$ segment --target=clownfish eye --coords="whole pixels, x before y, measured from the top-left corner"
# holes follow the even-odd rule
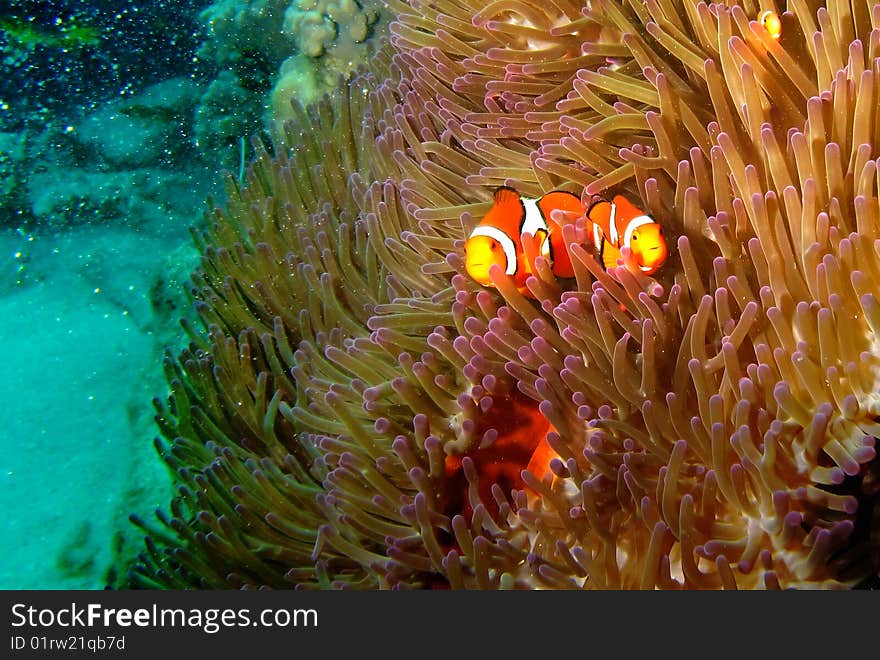
[[[491,243],[491,250],[493,250],[493,251],[497,248],[498,244],[497,242],[493,240]]]
[[[634,232],[632,236],[632,241],[634,241],[638,240],[639,236],[637,232]]]

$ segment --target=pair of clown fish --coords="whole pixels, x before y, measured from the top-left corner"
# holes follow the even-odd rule
[[[531,295],[524,284],[533,271],[523,248],[522,236],[527,233],[533,237],[539,254],[547,259],[555,277],[574,278],[574,270],[563,241],[561,226],[551,217],[552,211],[557,210],[581,217],[585,211],[579,196],[563,191],[553,191],[537,199],[524,198],[513,188],[502,186],[495,191],[493,206],[471,233],[465,244],[465,266],[470,277],[483,286],[494,286],[488,272],[493,265],[499,265],[524,295]],[[620,194],[611,199],[594,202],[586,211],[587,218],[592,224],[592,240],[605,268],[616,266],[623,247],[629,248],[636,263],[644,274],[651,275],[663,265],[668,253],[661,226],[650,216],[640,210]]]
[[[481,285],[493,286],[489,273],[491,266],[497,264],[513,279],[518,289],[526,295],[531,295],[525,287],[525,281],[533,273],[523,247],[522,234],[531,234],[539,247],[538,253],[549,260],[554,275],[563,278],[573,278],[574,272],[563,242],[561,227],[550,218],[552,210],[575,213],[579,217],[585,213],[580,198],[570,193],[555,190],[537,199],[522,198],[513,188],[501,187],[496,192],[493,206],[470,235],[465,245],[466,267],[468,274]],[[642,272],[652,275],[667,258],[667,249],[660,225],[621,195],[617,195],[611,201],[603,200],[595,203],[586,210],[586,216],[593,224],[593,242],[606,269],[616,265],[623,247],[629,248]],[[780,40],[782,32],[782,17],[772,10],[765,10],[756,18],[772,40]]]

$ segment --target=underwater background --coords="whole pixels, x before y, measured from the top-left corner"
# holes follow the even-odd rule
[[[221,0],[211,3],[6,3],[0,16],[0,193],[4,362],[2,587],[402,589],[874,589],[880,578],[880,125],[880,5],[872,0],[551,0]]]
[[[377,10],[330,2],[156,1],[4,0],[0,7],[0,340],[5,348],[0,388],[6,418],[0,433],[0,589],[58,588],[93,589],[123,584],[128,566],[143,544],[143,534],[128,521],[130,513],[152,519],[154,509],[168,505],[172,492],[167,468],[161,463],[151,440],[157,433],[151,399],[167,396],[162,355],[179,351],[185,337],[178,320],[190,314],[185,282],[199,259],[188,228],[201,224],[207,195],[222,195],[221,169],[241,175],[245,160],[254,156],[249,140],[285,114],[284,98],[294,94],[307,103],[364,59],[359,46],[381,28]]]

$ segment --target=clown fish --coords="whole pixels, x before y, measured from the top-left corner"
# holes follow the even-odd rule
[[[510,276],[521,293],[531,297],[524,283],[533,272],[532,266],[525,254],[521,237],[527,233],[533,236],[540,255],[548,259],[554,276],[566,278],[574,277],[574,271],[563,242],[561,227],[550,218],[553,210],[569,211],[583,217],[584,207],[579,197],[571,193],[560,191],[550,192],[537,199],[523,197],[513,188],[502,186],[495,191],[493,206],[472,231],[464,246],[466,271],[478,283],[485,286],[493,286],[489,273],[490,266],[497,264]]]
[[[603,200],[597,201],[591,205],[587,212],[587,217],[593,224],[593,242],[606,269],[614,267],[621,256],[621,248],[628,247],[642,272],[649,275],[657,271],[663,264],[667,256],[667,248],[661,226],[650,216],[640,210],[622,195],[616,195],[611,201]]]
[[[451,518],[456,514],[465,514],[468,520],[473,513],[473,486],[466,477],[463,468],[463,460],[466,456],[472,461],[479,478],[476,494],[493,517],[498,513],[498,503],[492,492],[493,486],[498,485],[506,495],[513,489],[524,490],[531,496],[537,495],[524,481],[522,473],[525,468],[540,480],[554,476],[549,463],[558,456],[547,441],[547,434],[556,431],[550,421],[541,413],[538,403],[516,389],[506,394],[496,393],[491,395],[492,404],[475,420],[475,435],[478,437],[491,428],[497,433],[496,439],[488,446],[474,446],[462,454],[450,454],[445,457],[445,483],[438,501],[439,510]]]
[[[781,20],[778,14],[771,10],[765,10],[759,16],[758,21],[772,39],[779,40],[781,36],[782,28]]]

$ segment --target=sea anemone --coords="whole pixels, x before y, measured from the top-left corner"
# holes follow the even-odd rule
[[[190,328],[191,348],[166,363],[172,397],[158,405],[162,456],[178,475],[181,490],[158,527],[137,521],[151,533],[134,578],[144,585],[406,588],[846,588],[874,580],[880,571],[877,437],[880,309],[880,115],[880,4],[792,1],[787,11],[771,2],[716,3],[664,0],[567,2],[390,1],[395,17],[388,54],[320,104],[296,111],[271,155],[261,144],[243,186],[227,179],[228,200],[196,240],[205,257],[191,288],[205,330]],[[532,196],[560,188],[582,196],[624,194],[650,212],[675,240],[670,258],[654,278],[639,272],[626,248],[618,266],[604,269],[593,253],[585,217],[562,227],[576,277],[558,281],[543,257],[535,257],[528,299],[503,275],[484,289],[465,276],[461,244],[501,184]],[[759,19],[764,11],[778,12],[782,31],[778,41]]]

